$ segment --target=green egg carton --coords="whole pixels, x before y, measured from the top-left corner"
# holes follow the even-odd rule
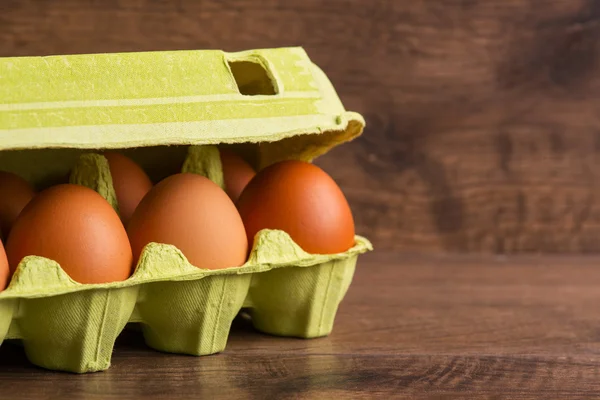
[[[216,146],[230,145],[257,169],[288,158],[308,161],[361,134],[365,123],[359,114],[346,111],[325,74],[312,63],[302,48],[280,48],[231,53],[219,51],[184,51],[8,58],[0,58],[0,169],[17,173],[39,188],[68,180],[94,188],[118,210],[108,164],[98,150],[118,149],[138,162],[155,181],[180,170],[204,175],[222,186],[223,176]],[[31,255],[22,260],[7,289],[0,293],[0,340],[20,338],[29,361],[44,368],[82,373],[108,369],[115,340],[128,322],[139,322],[147,345],[160,351],[197,355],[213,354],[224,350],[232,321],[242,307],[249,309],[255,328],[268,334],[313,338],[330,334],[337,309],[351,282],[358,255],[372,249],[368,240],[357,235],[355,246],[342,254],[318,255],[305,253],[284,231],[264,230],[256,236],[250,257],[244,266],[219,270],[205,270],[194,267],[175,246],[153,243],[146,247],[132,276],[125,281],[102,284],[80,284],[72,280],[55,261]]]

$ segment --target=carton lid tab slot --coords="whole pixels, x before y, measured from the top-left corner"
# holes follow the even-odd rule
[[[278,94],[275,86],[265,67],[261,63],[248,60],[237,60],[233,61],[227,61],[238,88],[240,94],[249,96],[264,95],[274,95]]]

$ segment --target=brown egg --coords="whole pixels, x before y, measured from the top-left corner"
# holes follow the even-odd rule
[[[35,195],[35,191],[31,185],[24,179],[12,173],[0,171],[0,231],[3,238],[7,238],[12,226],[20,213],[23,209]]]
[[[10,271],[8,261],[3,244],[0,241],[0,291],[5,289],[9,283],[10,277]]]
[[[248,239],[252,243],[257,232],[263,229],[278,229],[287,232],[296,243],[307,252],[317,254],[331,254],[345,251],[354,246],[354,224],[352,214],[346,199],[339,187],[331,177],[318,167],[309,163],[298,161],[284,161],[262,169],[248,185],[239,198],[237,205],[244,222]]]
[[[121,154],[113,152],[108,152],[103,155],[108,161],[119,208],[120,217],[124,224],[127,224],[133,213],[142,199],[153,186],[151,181],[148,176],[140,166],[129,158]]]
[[[93,190],[82,186],[70,184],[63,184],[52,187],[41,192],[27,205],[15,223],[6,244],[6,250],[11,271],[13,274],[22,258],[29,255],[43,256],[59,263],[64,271],[74,280],[81,283],[100,283],[126,280],[130,276],[132,264],[132,253],[126,232],[117,214],[107,201]]]
[[[134,259],[138,259],[144,247],[151,242],[170,244],[176,246],[194,266],[204,269],[216,269],[239,266],[245,263],[248,249],[246,236],[243,224],[235,205],[220,187],[205,177],[189,173],[182,173],[168,177],[156,185],[141,202],[131,219],[127,229],[133,249]]]
[[[235,153],[227,149],[220,149],[220,155],[223,171],[225,185],[225,189],[232,201],[236,202],[245,187],[256,174],[255,170],[242,158]]]

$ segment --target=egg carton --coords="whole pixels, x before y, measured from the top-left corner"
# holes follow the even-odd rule
[[[120,149],[139,163],[155,181],[179,170],[201,174],[222,185],[222,173],[216,145],[231,145],[258,169],[287,158],[308,161],[361,134],[365,123],[359,114],[346,111],[324,73],[314,65],[300,47],[228,53],[214,50],[83,55],[43,57],[0,58],[0,169],[15,172],[40,188],[68,179],[96,190],[118,209],[107,161],[96,150]],[[0,293],[0,339],[21,339],[30,362],[49,369],[83,373],[108,369],[115,340],[128,322],[139,322],[147,345],[160,351],[198,355],[213,354],[224,350],[232,321],[241,308],[248,308],[255,328],[269,334],[310,338],[330,334],[338,306],[351,282],[358,254],[373,249],[368,240],[357,235],[355,246],[342,254],[316,255],[304,252],[284,231],[265,230],[258,233],[246,265],[218,270],[197,269],[175,246],[151,243],[144,249],[133,275],[125,281],[102,284],[81,284],[73,281],[54,260],[33,256],[23,258],[7,289]]]

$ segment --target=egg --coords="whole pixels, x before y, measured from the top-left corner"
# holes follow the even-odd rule
[[[116,212],[104,198],[94,191],[82,186],[70,184],[61,184],[42,191],[25,207],[16,221],[6,243],[6,251],[11,272],[14,273],[19,263],[25,256],[34,255],[45,257],[58,262],[64,271],[74,280],[81,283],[101,283],[125,280],[130,276],[132,264],[132,253],[126,232]]]
[[[8,172],[0,171],[0,231],[3,238],[7,238],[12,226],[20,213],[23,209],[35,195],[35,190],[26,180],[17,175]]]
[[[353,217],[347,201],[341,190],[332,178],[320,168],[310,163],[298,161],[283,161],[267,167],[259,172],[242,193],[237,203],[239,211],[244,223],[248,239],[252,242],[258,232],[263,229],[278,229],[287,232],[300,247],[309,253],[318,254],[330,254],[343,252],[354,246],[355,231]]]
[[[124,224],[128,222],[136,208],[142,199],[153,186],[151,180],[145,172],[139,165],[129,158],[121,154],[113,152],[108,152],[103,155],[108,161],[114,187],[117,198],[120,216]]]
[[[201,269],[216,269],[239,266],[245,263],[248,251],[247,240],[242,220],[233,202],[221,188],[210,180],[202,176],[189,173],[182,173],[168,177],[157,184],[144,198],[134,213],[127,228],[135,260],[139,258],[145,246],[152,242],[174,245],[183,253],[191,264]]]
[[[220,157],[223,170],[223,174],[225,186],[225,190],[231,199],[236,202],[245,187],[256,174],[255,170],[242,158],[238,155],[230,150],[226,149],[220,149]]]
[[[10,279],[10,270],[8,261],[4,247],[1,241],[0,243],[0,291],[6,288]]]

